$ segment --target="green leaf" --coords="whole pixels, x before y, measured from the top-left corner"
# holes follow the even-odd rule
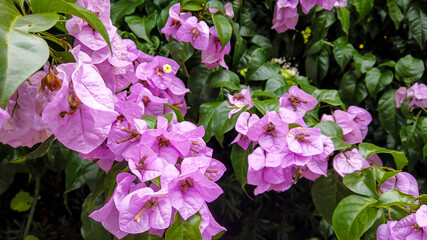
[[[368,71],[365,77],[365,83],[368,90],[372,97],[376,98],[377,94],[381,91],[392,82],[394,74],[390,71],[387,71],[383,73],[377,68],[372,68],[372,69]]]
[[[342,139],[338,137],[332,137],[331,139],[334,145],[336,151],[337,150],[348,148],[352,147],[350,146],[352,145],[346,142]]]
[[[317,89],[311,95],[316,98],[319,102],[323,102],[333,106],[340,106],[344,109],[345,109],[345,105],[344,104],[339,96],[339,92],[337,90]]]
[[[24,240],[39,240],[39,238],[33,235],[27,235]]]
[[[350,11],[345,7],[338,7],[340,8],[336,8],[337,16],[341,23],[342,29],[344,33],[348,36],[349,32],[350,20]]]
[[[376,57],[373,55],[365,55],[363,56],[359,55],[355,50],[353,53],[354,64],[356,71],[357,72],[359,76],[364,73],[368,72],[374,65],[376,61]]]
[[[10,204],[10,208],[15,211],[22,212],[24,212],[30,209],[33,201],[33,199],[28,192],[20,192],[15,195]]]
[[[307,78],[303,76],[298,76],[300,77],[295,78],[296,81],[301,88],[301,89],[307,93],[312,94],[317,88],[310,84]]]
[[[103,227],[101,222],[98,222],[89,217],[90,212],[94,209],[89,207],[90,204],[89,204],[93,197],[93,193],[90,193],[86,198],[82,206],[82,209],[80,217],[81,221],[81,226],[80,231],[83,239],[98,240],[111,240],[112,238],[110,233]],[[102,207],[102,204],[101,206],[98,207]]]
[[[379,121],[384,129],[389,135],[393,136],[396,141],[399,137],[399,131],[403,125],[402,122],[398,119],[396,106],[395,103],[395,94],[396,90],[391,89],[382,95],[378,102],[378,109],[377,107]]]
[[[108,34],[106,29],[104,25],[101,21],[97,16],[97,15],[90,11],[78,5],[68,1],[64,0],[31,0],[31,6],[34,13],[40,13],[51,12],[68,14],[73,15],[80,18],[84,20],[89,24],[97,31],[98,31],[103,38],[106,42],[111,51],[111,46]]]
[[[225,11],[224,4],[221,2],[217,0],[209,0],[207,3],[206,7],[207,9],[212,8],[218,9],[221,13],[225,13]]]
[[[223,15],[219,14],[213,14],[212,17],[213,21],[218,33],[220,39],[221,45],[222,46],[221,51],[223,50],[226,45],[231,39],[233,29],[228,19],[228,18]]]
[[[289,87],[284,76],[280,74],[276,74],[271,76],[269,76],[271,77],[267,80],[265,90],[270,92],[274,92],[278,97],[282,96],[285,92],[288,92]]]
[[[392,189],[382,194],[375,205],[375,207],[382,208],[386,208],[390,207],[394,205],[403,206],[407,206],[413,204],[414,204],[415,199],[412,195],[404,193],[396,189]]]
[[[278,111],[280,107],[280,104],[278,100],[276,99],[272,99],[262,100],[262,101],[258,99],[252,99],[254,106],[260,111],[262,115],[265,115],[267,111]]]
[[[316,82],[320,82],[326,75],[329,69],[330,62],[329,58],[330,52],[330,46],[323,44],[323,46],[320,51],[311,55],[308,53],[317,51],[312,49],[316,47],[315,44],[308,50],[307,54],[309,54],[306,58],[305,63],[305,69],[308,77],[312,79]]]
[[[372,0],[354,0],[353,3],[354,7],[355,5],[356,10],[359,14],[359,19],[364,19],[366,16],[372,9],[374,5],[374,1]]]
[[[269,38],[266,37],[261,35],[257,35],[253,36],[250,42],[258,46],[264,50],[266,51],[266,58],[269,59],[271,58],[272,52],[272,45]]]
[[[222,144],[223,133],[222,130],[225,123],[228,118],[228,114],[231,110],[227,107],[230,103],[227,101],[218,101],[214,102],[206,103],[200,105],[199,116],[200,114],[198,125],[203,125],[205,129],[205,134],[204,139],[207,143],[214,134],[220,144]]]
[[[419,146],[423,143],[422,134],[421,136],[422,128],[422,119],[419,118],[419,114],[418,114],[415,120],[415,122],[410,125],[407,125],[403,127],[400,131],[400,136],[402,143],[403,146],[407,148],[415,148]]]
[[[122,21],[123,17],[124,17],[133,13],[134,13],[136,8],[141,5],[144,4],[145,0],[119,0],[121,1],[113,2],[111,4],[111,18],[112,22],[115,26],[119,27]]]
[[[185,240],[202,239],[202,236],[200,232],[200,226],[202,219],[199,213],[197,213],[186,220],[183,220],[181,216],[180,216],[178,212],[177,211],[174,218],[174,222],[167,230],[165,236],[165,240]]]
[[[211,74],[210,77],[210,83],[209,87],[214,88],[224,87],[231,91],[240,91],[240,80],[238,76],[238,75],[231,71],[227,70],[221,70],[223,71],[218,71]]]
[[[180,70],[186,69],[185,64],[186,61],[192,56],[194,52],[194,48],[192,47],[191,43],[185,42],[180,42],[173,39],[170,39],[169,43],[168,44],[170,53],[172,57],[180,66]]]
[[[67,164],[65,168],[65,176],[66,174],[65,182],[65,186],[64,197],[68,193],[79,188],[92,181],[96,180],[97,173],[99,168],[96,164],[91,161],[78,158],[78,153],[64,147],[60,149],[64,156],[67,156],[66,160]],[[66,201],[66,198],[63,199]]]
[[[279,72],[280,68],[277,64],[271,62],[267,62],[267,53],[264,49],[260,48],[257,48],[256,50],[252,52],[248,65],[248,71],[246,75],[248,80],[255,81],[262,81],[267,79],[273,75],[277,74]]]
[[[327,177],[323,176],[315,180],[312,186],[311,191],[312,199],[317,211],[319,211],[320,215],[329,223],[332,224],[332,219],[333,213],[336,207],[342,199],[351,194],[351,193],[342,183],[340,179],[341,178],[334,170],[330,170]]]
[[[320,129],[322,134],[329,137],[337,137],[341,139],[343,139],[343,132],[341,127],[337,124],[331,121],[325,121],[317,124],[313,127]]]
[[[188,110],[188,114],[193,116],[196,120],[199,115],[199,107],[202,102],[210,102],[214,99],[210,97],[213,90],[208,87],[208,80],[210,76],[211,71],[207,69],[204,65],[198,65],[191,70],[190,77],[187,82],[187,86],[191,91],[185,95],[188,99],[187,105],[188,103],[191,108]],[[217,94],[215,92],[215,97]]]
[[[150,33],[151,31],[155,26],[158,13],[156,10],[149,15],[143,18],[135,15],[125,17],[125,21],[136,36],[145,40],[150,43],[152,43],[152,42],[150,38]]]
[[[172,109],[177,117],[178,122],[180,122],[185,121],[185,120],[181,111],[181,110],[176,107],[173,106],[168,104],[165,104],[163,105],[171,109]]]
[[[345,67],[349,62],[352,59],[354,48],[351,44],[344,40],[344,36],[334,41],[334,43],[333,52],[335,60],[336,60],[340,67],[343,72]]]
[[[424,117],[419,120],[421,124],[421,134],[424,141],[425,142],[427,143],[427,117]]]
[[[344,185],[354,192],[361,195],[369,197],[378,198],[379,196],[377,192],[376,185],[376,181],[373,172],[368,168],[349,174],[345,175],[343,182]]]
[[[376,181],[380,184],[382,184],[387,180],[397,175],[400,171],[393,170],[377,167],[379,166],[373,165],[372,164],[372,168],[376,178]]]
[[[0,195],[4,193],[10,186],[14,180],[15,175],[16,171],[16,167],[15,164],[9,163],[7,159],[13,157],[13,151],[10,151],[10,153],[6,153],[2,148],[6,148],[2,145],[0,148],[1,149],[0,153],[3,159],[1,160],[0,161]]]
[[[369,143],[360,143],[359,146],[359,151],[361,155],[365,158],[367,158],[375,154],[384,153],[388,153],[392,155],[394,159],[397,169],[403,169],[403,167],[405,167],[408,162],[407,158],[406,158],[404,153],[399,151],[387,149],[385,148],[379,147],[373,144]]]
[[[387,4],[388,10],[390,17],[394,23],[395,24],[395,28],[398,29],[400,25],[400,22],[403,20],[404,16],[396,2],[397,1],[391,0],[387,0]]]
[[[47,153],[55,140],[55,137],[52,135],[42,143],[40,145],[38,148],[24,156],[17,158],[9,162],[12,163],[19,164],[31,159],[34,159],[42,157]]]
[[[39,32],[47,30],[51,28],[56,24],[59,19],[59,15],[55,13],[46,13],[32,14],[24,16],[18,18],[15,23],[14,28],[20,30],[24,32]]]
[[[181,8],[182,10],[197,11],[202,10],[203,8],[203,4],[206,4],[206,1],[190,0],[184,0],[183,2],[182,0]]]
[[[350,195],[342,200],[338,205],[334,212],[332,219],[332,223],[335,233],[339,240],[348,240],[359,239],[363,234],[366,231],[373,225],[377,217],[377,214],[380,209],[377,209],[372,206],[377,200],[357,195]]]
[[[157,117],[152,115],[142,115],[141,118],[143,120],[147,123],[147,128],[150,129],[155,129],[157,125]]]
[[[18,87],[23,82],[41,67],[48,60],[49,54],[48,44],[43,39],[28,33],[32,28],[38,28],[42,26],[46,26],[42,20],[31,18],[21,16],[11,1],[0,1],[0,67],[0,107],[5,109],[8,101]],[[23,22],[28,22],[33,27],[23,27]],[[42,21],[30,23],[31,20]],[[26,20],[19,21],[22,17]]]
[[[396,64],[396,62],[392,60],[388,61],[387,61],[377,66],[380,67],[388,67],[395,68]]]
[[[411,83],[419,80],[423,74],[425,69],[423,61],[419,59],[415,58],[414,58],[410,55],[406,55],[406,56],[400,59],[399,60],[396,65],[395,69],[396,79],[397,79],[406,83]]]
[[[357,105],[361,102],[367,97],[368,93],[365,86],[362,82],[359,82],[356,74],[352,71],[353,72],[346,72],[344,75],[340,84],[340,95],[343,102],[347,105]]]
[[[233,144],[232,147],[230,158],[234,173],[242,188],[247,184],[248,161],[248,155],[252,153],[254,149],[252,142],[246,151],[237,144]]]
[[[421,48],[422,49],[424,49],[426,45],[427,41],[427,4],[422,2],[412,2],[409,7],[408,11],[406,15],[407,18],[409,23],[409,30]]]
[[[426,143],[423,148],[423,159],[424,161],[427,157],[427,143]]]

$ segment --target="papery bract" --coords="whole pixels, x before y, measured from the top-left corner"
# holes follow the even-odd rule
[[[362,168],[370,166],[369,165],[369,164],[366,160],[359,152],[356,148],[352,150],[340,153],[335,156],[333,160],[333,166],[336,171],[343,177],[347,174],[355,172],[362,169]]]
[[[228,67],[224,60],[224,56],[229,54],[230,52],[231,46],[230,42],[227,43],[223,50],[222,48],[219,36],[217,32],[216,26],[212,26],[209,30],[210,33],[208,45],[206,49],[202,51],[202,63],[209,69],[211,69],[216,67],[220,65],[226,69],[228,69]]]

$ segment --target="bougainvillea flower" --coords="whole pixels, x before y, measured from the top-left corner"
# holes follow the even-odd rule
[[[166,192],[161,190],[155,193],[152,188],[146,187],[132,192],[125,197],[120,204],[120,212],[119,221],[120,229],[123,231],[134,234],[142,233],[151,229],[151,228],[158,229],[164,229],[169,227],[172,214],[171,202],[168,197]]]
[[[203,21],[198,21],[197,17],[192,16],[185,20],[185,21],[182,25],[178,30],[176,34],[177,41],[190,42],[194,48],[199,50],[203,50],[207,49],[209,41],[209,26]]]
[[[427,231],[427,205],[422,205],[417,211],[415,215],[416,216],[416,220],[419,227],[423,228],[424,233],[426,233]]]
[[[400,87],[396,92],[395,96],[395,100],[396,108],[400,108],[405,100],[407,99],[407,91],[406,87]]]
[[[144,108],[144,114],[147,115],[161,116],[161,115],[165,114],[164,109],[164,104],[169,102],[167,101],[169,100],[154,96],[148,89],[143,86],[143,84],[138,83],[131,86],[130,91],[131,92],[128,97],[128,101],[134,102],[135,103]]]
[[[233,140],[232,144],[237,142],[237,144],[241,147],[246,150],[249,146],[252,141],[246,135],[248,131],[248,130],[253,124],[259,120],[259,117],[255,114],[250,115],[250,113],[246,112],[244,112],[240,114],[235,126],[235,128],[238,133],[237,137]]]
[[[299,15],[296,7],[294,8],[287,7],[285,8],[281,8],[276,4],[274,11],[273,21],[273,25],[271,28],[276,30],[277,32],[281,33],[286,31],[289,29],[295,29],[296,23],[297,25]]]
[[[394,224],[390,226],[389,230],[391,236],[395,237],[395,239],[419,240],[425,240],[427,239],[427,235],[419,225],[417,224],[416,215],[415,213],[414,213],[398,221]]]
[[[298,86],[295,85],[290,87],[288,93],[284,93],[284,95],[279,99],[281,107],[289,109],[299,113],[303,116],[304,116],[306,112],[312,110],[318,103],[318,102],[314,97],[300,89]]]
[[[125,150],[122,155],[128,162],[129,168],[132,173],[139,178],[141,182],[145,182],[153,179],[160,176],[166,164],[166,161],[158,157],[156,153],[153,152],[150,148],[143,144],[138,144],[133,146],[132,146]]]
[[[216,67],[220,65],[226,69],[228,69],[228,67],[224,60],[224,56],[229,54],[230,53],[231,45],[229,41],[224,48],[223,50],[222,48],[220,40],[220,39],[215,26],[212,26],[209,30],[210,33],[208,46],[206,50],[202,50],[202,63],[209,69],[215,68]]]
[[[396,189],[408,194],[413,195],[411,196],[418,197],[419,195],[418,184],[415,178],[410,174],[406,172],[401,172],[396,175],[396,176],[389,179],[381,185],[381,188],[383,192],[384,192],[388,191],[392,189]]]
[[[200,215],[201,215],[202,221],[200,225],[200,231],[202,235],[203,240],[211,240],[213,236],[214,236],[223,231],[226,231],[226,228],[223,227],[218,224],[215,220],[208,208],[207,204],[205,203],[204,203],[199,211]]]
[[[88,153],[98,147],[108,136],[112,123],[116,120],[118,113],[114,111],[114,102],[113,93],[106,87],[102,78],[95,67],[90,64],[90,58],[82,52],[79,52],[79,48],[75,48],[72,52],[77,61],[76,63],[68,63],[57,66],[63,81],[61,89],[57,93],[55,97],[45,108],[42,115],[43,120],[49,127],[60,142],[70,149],[83,153]]]
[[[99,167],[107,173],[111,168],[114,162],[114,160],[116,156],[107,146],[106,141],[104,141],[101,145],[92,151],[86,154],[79,153],[79,157],[83,159],[86,159],[94,161],[98,164]]]
[[[1,108],[0,109],[0,129],[3,126],[4,122],[10,118],[10,117],[9,113],[5,110]]]
[[[247,89],[242,89],[239,93],[232,95],[227,93],[229,102],[232,104],[232,108],[233,108],[230,112],[228,116],[230,118],[236,113],[237,113],[244,107],[248,105],[248,109],[252,108],[254,105],[252,102],[252,98],[251,98],[249,86],[248,87]]]
[[[278,8],[282,9],[285,8],[296,8],[298,4],[298,0],[278,0],[276,4],[277,4]]]
[[[337,172],[339,174],[343,177],[347,174],[355,172],[362,169],[362,168],[370,166],[369,165],[369,164],[366,160],[359,152],[355,147],[354,149],[350,151],[342,152],[336,155],[333,160],[333,166],[334,168]]]
[[[234,17],[234,12],[232,7],[232,3],[230,2],[229,2],[225,4],[224,7],[225,11],[225,15],[231,18],[232,20]]]
[[[308,14],[312,8],[316,5],[317,0],[300,0],[300,4],[302,9],[305,14]]]
[[[398,222],[396,221],[389,221],[385,224],[382,224],[378,227],[376,235],[377,239],[378,240],[399,240],[391,230],[393,226]]]
[[[172,5],[169,10],[169,16],[167,21],[165,25],[161,30],[161,33],[165,34],[167,40],[169,40],[169,36],[172,35],[172,37],[176,39],[177,38],[176,34],[178,30],[182,25],[185,21],[187,19],[191,16],[191,13],[187,12],[181,12],[181,10],[180,3],[175,3],[177,4]]]
[[[286,138],[288,145],[288,149],[293,152],[299,154],[303,156],[311,156],[319,154],[323,152],[323,141],[322,141],[320,129],[316,128],[308,128],[306,129],[297,127],[290,129],[288,134],[287,134]]]
[[[172,205],[180,214],[183,218],[185,220],[195,214],[202,206],[205,202],[211,202],[217,198],[223,191],[218,185],[206,177],[200,170],[197,165],[193,164],[193,160],[191,158],[187,158],[182,161],[181,168],[181,173],[177,172],[172,165],[168,165],[165,169],[162,175],[162,187],[166,181],[170,199],[173,199]],[[170,180],[163,180],[166,178]]]
[[[336,0],[334,4],[334,7],[343,7],[347,6],[347,0]]]
[[[119,221],[119,212],[116,206],[120,204],[124,197],[129,193],[131,186],[132,182],[136,179],[132,174],[126,173],[121,173],[116,176],[117,185],[116,189],[113,194],[107,202],[102,208],[91,213],[89,216],[96,221],[102,222],[103,227],[119,239],[124,237],[129,233],[124,231],[120,230]]]
[[[414,83],[416,84],[412,85],[410,89],[412,89],[413,93],[413,97],[411,102],[407,105],[410,106],[410,107],[414,105],[423,108],[427,108],[427,87],[425,84],[421,83]]]
[[[270,152],[282,152],[286,145],[286,136],[289,130],[289,124],[281,120],[277,112],[267,112],[266,115],[249,127],[249,129],[247,133],[247,137],[253,141],[258,141],[261,147]]]
[[[334,6],[336,2],[336,0],[317,0],[316,4],[321,7],[325,9],[330,11]]]
[[[144,120],[138,119],[134,119],[130,122],[125,119],[120,118],[112,125],[107,141],[107,146],[112,152],[116,154],[116,160],[122,161],[123,159],[122,153],[127,149],[132,146],[139,144],[142,135],[147,129],[147,124]]]
[[[372,166],[374,165],[379,167],[383,167],[383,165],[382,161],[377,154],[371,156],[366,159],[368,163],[369,163],[371,167]]]
[[[362,108],[355,106],[350,106],[347,111],[350,114],[354,115],[353,121],[356,123],[359,128],[360,131],[363,139],[365,138],[368,132],[368,126],[372,120],[372,117],[370,113],[366,110]]]
[[[333,117],[336,123],[342,128],[343,132],[344,135],[343,140],[350,144],[354,144],[359,143],[363,141],[363,136],[358,124],[354,120],[355,116],[351,114],[344,111],[339,110],[335,110],[334,113]],[[323,122],[323,117],[322,120]]]

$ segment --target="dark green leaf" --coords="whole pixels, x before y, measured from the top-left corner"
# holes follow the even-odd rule
[[[359,146],[359,151],[361,155],[365,158],[367,158],[375,154],[384,153],[388,153],[392,155],[396,164],[397,169],[402,169],[408,162],[407,158],[406,158],[404,153],[399,151],[387,149],[385,148],[379,147],[373,144],[369,143],[360,143]]]
[[[185,120],[181,111],[181,110],[173,106],[168,104],[165,104],[163,105],[171,109],[172,109],[177,117],[178,122],[180,122],[185,121]]]
[[[81,233],[83,239],[98,240],[111,240],[112,238],[110,233],[103,227],[101,222],[98,222],[89,217],[90,212],[94,209],[89,207],[91,199],[93,198],[93,193],[90,193],[85,200],[83,204],[80,219],[81,217],[81,223],[82,225],[80,229]],[[99,203],[100,207],[102,206],[102,203]]]
[[[338,7],[340,8],[336,8],[337,14],[338,19],[340,20],[343,32],[347,35],[349,34],[350,18],[350,11],[345,7]]]
[[[381,210],[371,206],[376,202],[376,200],[358,195],[350,195],[342,200],[338,205],[334,212],[332,219],[332,222],[335,233],[340,240],[346,240],[359,239],[363,234],[366,231],[373,225],[377,217],[377,213]]]
[[[373,165],[371,166],[374,172],[376,179],[379,184],[383,184],[384,182],[392,177],[396,176],[400,171],[385,169],[386,168],[381,168],[375,165]]]
[[[194,67],[191,72],[190,77],[187,82],[187,87],[191,90],[186,95],[188,99],[188,103],[191,108],[189,110],[189,114],[193,114],[193,117],[196,118],[199,116],[199,107],[202,102],[210,102],[213,100],[210,97],[212,90],[208,86],[208,80],[210,76],[211,71],[207,69],[204,65],[199,65]]]
[[[23,163],[28,160],[33,159],[39,158],[44,156],[49,150],[55,140],[55,138],[52,134],[51,136],[42,143],[41,143],[39,147],[32,152],[22,157],[17,158],[11,161],[9,162],[18,164],[19,163]]]
[[[280,107],[280,104],[278,100],[276,99],[271,99],[263,100],[253,99],[253,102],[256,108],[264,115],[265,115],[267,111],[278,111]]]
[[[378,111],[378,116],[381,124],[384,129],[387,133],[391,135],[397,140],[399,135],[399,130],[400,130],[402,126],[402,122],[398,119],[396,106],[395,103],[395,92],[397,91],[392,89],[388,91],[379,99],[377,111]]]
[[[143,4],[144,4],[145,0],[119,0],[121,1],[113,2],[111,4],[111,18],[112,22],[115,26],[119,27],[121,22],[123,18],[124,17],[133,13],[137,7]]]
[[[339,92],[336,90],[316,89],[311,95],[316,98],[319,102],[323,102],[333,106],[340,106],[344,109],[345,109],[345,105],[344,104],[339,96]]]
[[[69,192],[77,189],[83,186],[91,181],[96,180],[97,173],[99,168],[96,164],[91,161],[78,158],[78,153],[64,147],[61,150],[64,156],[67,156],[66,160],[67,164],[65,168],[65,176],[66,174],[65,183],[65,187],[64,196]]]
[[[423,74],[425,69],[423,61],[419,59],[415,58],[414,58],[410,55],[406,55],[406,56],[400,59],[399,60],[396,65],[395,69],[396,79],[397,79],[406,83],[411,83],[419,80]]]
[[[350,146],[352,145],[346,142],[342,139],[338,137],[332,137],[331,139],[334,145],[336,151],[337,150],[348,148],[352,147]]]
[[[308,77],[312,79],[316,82],[320,82],[326,75],[329,69],[330,62],[329,58],[330,52],[330,46],[324,44],[321,50],[318,52],[314,54],[310,55],[308,55],[305,61],[305,66],[306,72]],[[314,44],[308,51],[309,54],[312,50],[314,52],[317,50],[313,50]]]
[[[354,47],[349,43],[345,41],[344,41],[344,37],[337,39],[334,43],[333,51],[334,57],[341,69],[343,71],[345,67],[350,61],[353,55]]]
[[[155,27],[156,22],[156,18],[158,14],[157,10],[146,17],[143,18],[138,16],[133,16],[135,15],[125,17],[125,21],[136,36],[145,40],[150,43],[152,43],[151,39],[150,38],[150,34],[151,30]]]
[[[182,218],[177,211],[174,218],[174,222],[167,230],[165,236],[165,240],[185,240],[202,239],[202,236],[200,232],[200,225],[202,220],[200,215],[201,214],[197,213],[186,220],[182,219]]]
[[[342,80],[340,84],[340,94],[341,98],[347,106],[348,105],[357,105],[367,97],[368,93],[365,86],[362,82],[359,82],[357,77],[355,73],[353,72],[346,72],[344,75]]]
[[[231,109],[227,107],[230,103],[227,101],[216,101],[218,102],[205,103],[200,106],[200,116],[198,125],[203,125],[205,129],[205,134],[204,139],[207,143],[214,134],[217,139],[222,145],[223,131],[222,133],[223,126],[228,118],[228,115]]]
[[[28,192],[20,192],[15,195],[10,204],[10,208],[13,210],[20,212],[24,212],[30,209],[33,201],[33,199]]]
[[[266,58],[269,59],[271,58],[272,52],[272,45],[269,39],[268,38],[261,35],[256,35],[251,39],[251,43],[252,43],[258,46],[264,50],[266,51]]]
[[[270,62],[266,62],[257,68],[252,70],[251,74],[247,74],[247,79],[251,81],[261,81],[266,80],[271,77],[271,76],[276,74],[279,72],[280,68],[277,64]]]
[[[420,120],[419,120],[421,124],[421,134],[424,141],[425,142],[427,143],[427,117],[422,117],[424,118],[420,118]]]
[[[375,205],[375,207],[382,208],[387,208],[394,205],[403,206],[407,206],[413,204],[414,204],[415,199],[412,195],[404,193],[396,189],[392,189],[382,194]]]
[[[356,10],[359,14],[359,19],[364,19],[369,12],[370,12],[374,5],[374,1],[372,0],[354,0],[353,3],[354,7],[355,5]]]
[[[396,64],[396,62],[392,60],[388,61],[387,61],[379,65],[379,67],[383,67],[384,66],[388,67],[395,68]]]
[[[341,127],[337,124],[331,121],[324,121],[315,125],[314,127],[320,129],[322,134],[326,136],[333,137],[337,137],[341,139],[343,139],[343,132]]]
[[[196,11],[202,10],[203,8],[202,2],[197,0],[186,0],[188,1],[183,1],[181,5],[181,9],[183,10]],[[204,1],[204,4],[206,4],[206,1]]]
[[[142,115],[141,118],[143,120],[147,123],[147,127],[148,129],[152,129],[156,128],[157,124],[157,117],[152,115]]]
[[[321,177],[315,180],[311,189],[312,196],[314,205],[321,215],[328,223],[332,224],[332,216],[335,209],[338,204],[342,199],[351,194],[351,193],[342,183],[340,179],[341,178],[334,170],[330,170],[327,177]]]
[[[419,118],[419,115],[416,116],[415,122],[410,125],[407,125],[403,127],[400,131],[400,136],[402,143],[403,146],[407,148],[415,148],[419,146],[423,143],[422,134],[421,136],[422,126],[422,119]]]
[[[223,15],[219,14],[213,14],[212,17],[214,24],[217,30],[218,34],[220,38],[221,46],[222,46],[221,51],[231,39],[233,29],[228,19],[228,18]]]
[[[401,21],[403,20],[404,16],[396,2],[397,1],[391,0],[387,0],[387,4],[388,10],[390,17],[393,21],[395,25],[395,28],[398,29]]]
[[[170,39],[169,43],[168,44],[170,53],[172,57],[180,66],[180,70],[182,70],[186,69],[185,64],[186,61],[192,56],[194,52],[194,48],[192,47],[191,43],[185,42],[180,42],[173,39]]]
[[[267,80],[265,90],[270,92],[274,92],[277,96],[277,97],[281,97],[285,92],[288,92],[289,87],[284,76],[280,74],[277,74],[273,75]]]
[[[225,11],[224,4],[221,2],[217,0],[209,0],[207,3],[206,8],[213,8],[218,9],[221,13],[225,13]]]
[[[231,91],[239,91],[240,89],[240,80],[238,76],[234,72],[227,70],[221,70],[223,71],[218,71],[211,74],[209,87],[213,88],[224,87]]]
[[[16,171],[16,168],[14,164],[9,163],[6,155],[5,152],[1,151],[2,157],[3,158],[0,162],[0,195],[4,193],[7,190],[14,180],[15,175]],[[9,155],[13,155],[13,151],[12,153]]]
[[[375,198],[378,198],[379,195],[378,195],[376,187],[376,181],[373,172],[368,168],[349,174],[345,175],[345,176],[343,180],[343,184],[351,190],[356,193],[362,195]]]
[[[365,83],[368,90],[372,97],[376,98],[377,94],[381,91],[392,82],[394,74],[390,71],[387,71],[383,73],[377,68],[372,68],[372,69],[368,71],[365,77]]]
[[[230,158],[234,173],[237,179],[243,188],[246,184],[247,182],[248,160],[248,155],[252,153],[254,149],[253,150],[253,146],[252,142],[246,151],[237,144],[233,144],[231,153]]]
[[[368,72],[374,65],[376,61],[376,57],[373,55],[365,55],[363,56],[359,55],[355,50],[353,53],[354,64],[356,71],[357,72],[359,76],[364,73]]]
[[[406,16],[408,20],[409,24],[409,30],[421,48],[424,49],[426,45],[427,41],[427,4],[424,2],[412,2],[409,6],[408,12],[407,12]]]

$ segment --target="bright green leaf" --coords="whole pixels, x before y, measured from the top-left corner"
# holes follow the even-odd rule
[[[22,212],[24,212],[30,209],[33,201],[33,199],[28,192],[20,192],[15,195],[10,204],[10,208],[15,211]]]
[[[199,213],[197,213],[186,220],[182,219],[182,218],[177,211],[174,218],[174,221],[171,225],[166,231],[165,236],[165,240],[185,240],[202,239],[202,236],[200,232],[200,226],[202,219]]]
[[[399,151],[387,149],[385,148],[379,147],[373,144],[369,143],[360,143],[359,146],[359,151],[361,155],[365,158],[367,158],[375,154],[384,153],[388,153],[392,155],[396,164],[397,168],[399,170],[403,168],[408,162],[408,161],[404,153]]]
[[[185,120],[181,111],[181,110],[176,107],[173,106],[168,104],[165,104],[163,105],[171,109],[172,109],[177,117],[178,122],[180,122],[185,121]]]
[[[368,168],[349,174],[345,175],[345,176],[343,180],[343,184],[355,193],[369,197],[378,198],[378,195],[376,187],[376,181],[373,172]]]
[[[356,10],[359,14],[359,19],[364,19],[366,16],[372,9],[374,5],[374,0],[353,0],[353,5],[355,6]]]
[[[375,205],[375,207],[382,208],[387,208],[394,205],[403,206],[407,206],[413,204],[414,204],[415,199],[412,195],[405,193],[402,192],[396,189],[393,189],[383,193],[378,200],[378,201]]]
[[[350,18],[350,11],[345,7],[338,7],[337,9],[336,7],[337,15],[338,19],[340,20],[343,32],[347,35],[349,34]]]
[[[341,99],[337,90],[317,89],[311,95],[316,98],[319,102],[323,102],[333,106],[341,106],[344,110],[345,108],[345,106]]]

